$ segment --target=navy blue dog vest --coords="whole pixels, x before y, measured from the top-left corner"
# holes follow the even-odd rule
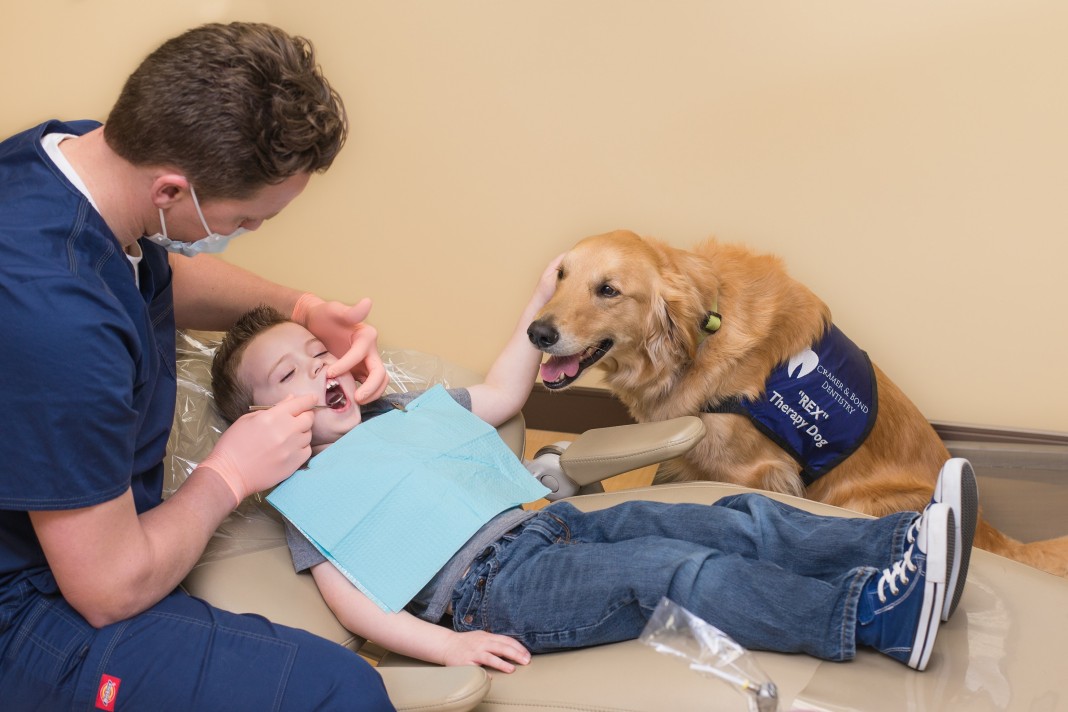
[[[792,456],[802,467],[801,475],[806,485],[810,485],[854,452],[866,439],[876,420],[878,395],[874,370],[867,355],[832,324],[818,342],[777,367],[769,376],[764,393],[756,400],[738,398],[719,404],[706,406],[702,412],[746,415],[755,426]]]

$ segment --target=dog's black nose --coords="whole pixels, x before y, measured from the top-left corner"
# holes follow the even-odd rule
[[[544,350],[554,345],[559,339],[559,333],[553,325],[546,320],[538,320],[531,323],[527,331],[528,336],[532,344],[541,350]]]

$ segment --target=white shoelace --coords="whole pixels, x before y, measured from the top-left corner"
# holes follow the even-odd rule
[[[919,516],[912,522],[906,532],[906,538],[907,542],[910,546],[913,545],[919,532],[922,516]]]
[[[886,596],[884,592],[884,585],[889,587],[891,594],[896,596],[899,592],[897,584],[899,578],[902,585],[907,585],[909,581],[908,574],[918,569],[917,565],[912,562],[913,547],[911,545],[905,552],[902,559],[894,563],[890,568],[884,569],[877,587],[877,593],[881,603],[886,603]],[[909,542],[913,541],[910,535]]]

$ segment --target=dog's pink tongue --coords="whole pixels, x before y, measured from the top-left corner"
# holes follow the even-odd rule
[[[541,377],[544,382],[552,383],[560,379],[561,375],[565,375],[568,377],[573,377],[578,373],[579,367],[579,359],[577,355],[570,356],[551,356],[541,367]]]

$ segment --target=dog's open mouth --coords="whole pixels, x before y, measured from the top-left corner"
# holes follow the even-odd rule
[[[574,382],[584,370],[599,361],[613,346],[613,340],[606,339],[596,345],[590,346],[581,352],[566,356],[559,356],[553,355],[541,365],[541,377],[546,388],[553,389],[562,389]]]

